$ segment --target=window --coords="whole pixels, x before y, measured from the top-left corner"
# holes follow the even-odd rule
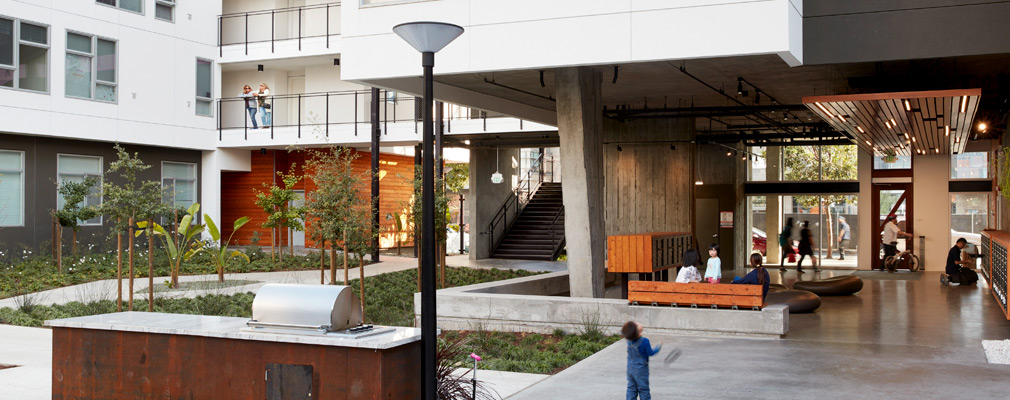
[[[988,226],[988,219],[989,193],[950,193],[950,199],[951,205],[949,246],[953,246],[958,238],[965,238],[969,244],[979,246],[981,239],[981,231]]]
[[[878,170],[908,169],[911,169],[911,164],[912,160],[911,156],[898,155],[894,156],[878,156],[874,155],[873,160],[873,169]]]
[[[143,0],[97,0],[97,3],[106,5],[138,13],[143,13]]]
[[[48,93],[48,27],[42,25],[6,18],[0,18],[0,87],[16,88]]]
[[[162,180],[163,186],[166,190],[166,203],[171,205],[176,208],[187,208],[191,205],[197,202],[197,165],[191,163],[169,162],[162,162]]]
[[[58,181],[84,182],[86,178],[93,177],[98,179],[98,183],[92,190],[92,194],[86,197],[85,202],[85,206],[98,206],[102,204],[101,191],[101,185],[103,161],[102,157],[59,154],[57,166],[58,170]],[[81,225],[102,225],[102,216],[99,215],[92,219],[82,222]],[[62,208],[66,202],[59,194],[58,199],[57,207]]]
[[[116,102],[117,66],[116,42],[98,37],[83,34],[68,32],[67,37],[66,72],[66,87],[65,92],[67,96],[111,102]]]
[[[196,114],[203,116],[213,116],[212,107],[212,61],[201,59],[197,59],[196,64]]]
[[[0,226],[24,226],[24,153],[19,151],[0,150]]]
[[[174,21],[175,0],[156,0],[155,5],[155,18],[165,21],[172,22]]]
[[[988,179],[988,152],[969,152],[965,153],[952,155],[951,162],[951,179]]]

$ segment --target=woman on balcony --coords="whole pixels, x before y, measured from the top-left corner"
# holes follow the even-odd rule
[[[256,118],[257,108],[257,101],[249,85],[245,85],[243,88],[243,93],[238,96],[244,99],[245,107],[249,115],[253,125],[253,129],[258,129]]]
[[[263,128],[266,129],[270,128],[272,121],[272,113],[270,101],[270,89],[266,83],[261,83],[259,86],[259,91],[253,94],[257,97],[258,105],[258,109],[262,119]]]

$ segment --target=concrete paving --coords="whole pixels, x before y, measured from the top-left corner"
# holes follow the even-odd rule
[[[542,261],[520,260],[494,259],[471,260],[468,255],[453,255],[446,257],[446,264],[451,267],[487,268],[508,269],[518,269],[537,272],[554,272],[567,270],[567,261]]]
[[[26,400],[51,399],[52,377],[52,331],[45,328],[33,328],[5,325],[0,324],[0,364],[18,365],[17,367],[0,369],[0,398]]]
[[[864,289],[855,296],[822,297],[822,307],[813,314],[790,316],[790,332],[781,340],[647,335],[653,342],[664,343],[664,349],[651,363],[651,385],[654,398],[780,399],[793,398],[845,399],[856,397],[900,399],[941,398],[1008,398],[1010,366],[988,364],[981,344],[983,340],[1010,338],[1010,325],[982,280],[977,286],[940,287],[938,273],[925,272],[921,280],[864,280]],[[576,390],[580,400],[621,398],[625,391],[626,343],[621,341],[570,368],[510,397],[514,399],[570,398]],[[684,354],[672,365],[663,365],[663,356],[672,348],[680,348]],[[772,273],[773,281],[790,284],[797,279],[794,271],[783,274]],[[844,272],[824,271],[821,277]],[[813,279],[813,275],[807,272],[802,278]]]

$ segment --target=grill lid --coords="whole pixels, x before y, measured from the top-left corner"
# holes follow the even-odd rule
[[[252,307],[253,319],[246,324],[251,327],[257,327],[320,332],[330,332],[348,329],[362,324],[362,317],[360,301],[349,286],[285,284],[266,284],[260,288],[253,301]]]

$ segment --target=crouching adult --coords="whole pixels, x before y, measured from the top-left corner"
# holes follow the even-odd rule
[[[976,283],[978,279],[977,273],[970,267],[974,262],[967,260],[962,260],[961,253],[967,243],[966,238],[959,238],[954,246],[949,250],[946,262],[945,273],[941,275],[941,283],[946,286],[950,286],[951,283],[957,283],[961,285],[971,285]]]

